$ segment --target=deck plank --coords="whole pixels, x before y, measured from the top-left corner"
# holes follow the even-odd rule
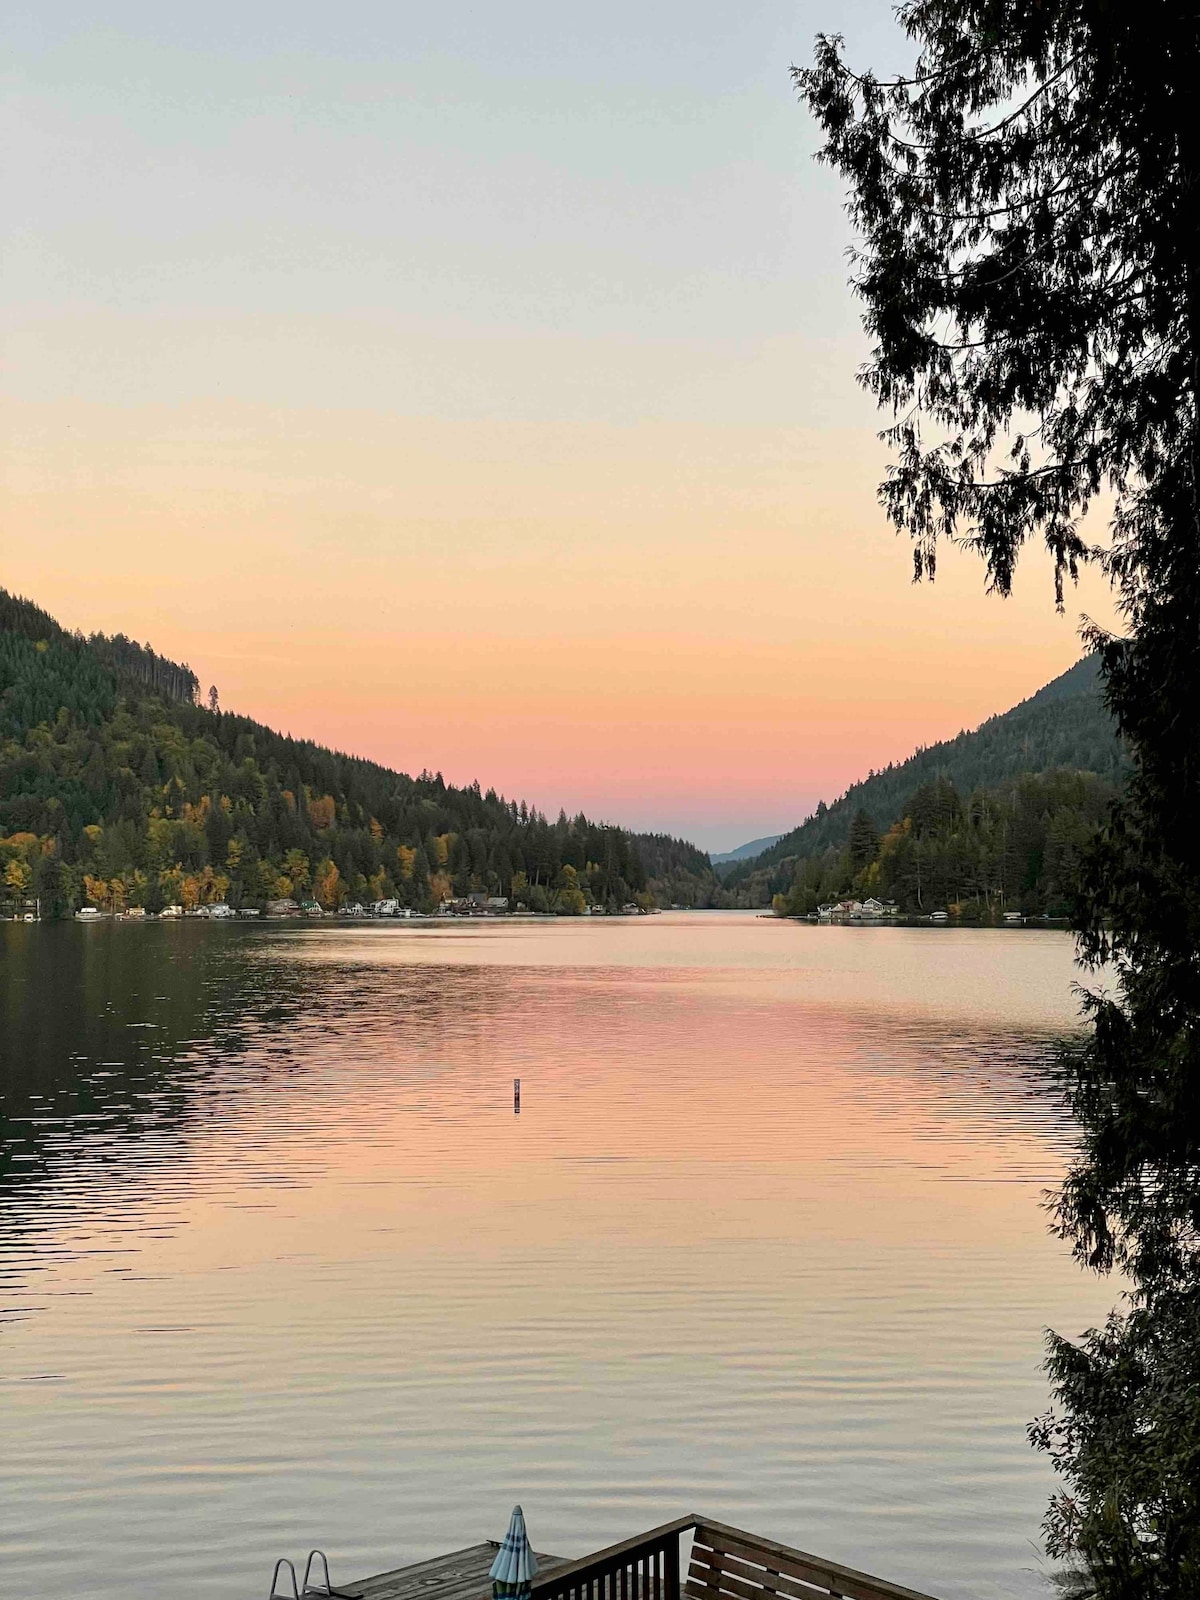
[[[334,1582],[340,1594],[359,1597],[363,1600],[490,1600],[490,1570],[499,1547],[496,1542],[488,1541],[445,1555],[348,1583]],[[565,1558],[536,1552],[539,1572],[547,1572],[565,1563]]]

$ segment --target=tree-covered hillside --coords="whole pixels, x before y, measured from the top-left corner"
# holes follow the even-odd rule
[[[655,881],[655,869],[672,861],[671,850],[697,854],[677,841],[656,841],[649,873],[631,835],[620,828],[562,815],[555,821],[481,787],[451,788],[439,775],[412,777],[271,730],[247,718],[198,705],[199,682],[191,671],[126,638],[70,634],[39,608],[0,590],[0,901],[14,909],[36,895],[45,914],[60,915],[86,903],[110,910],[219,902],[257,907],[276,897],[312,898],[328,909],[348,900],[396,899],[403,905],[430,911],[444,898],[476,892],[507,896],[532,908],[577,914],[593,903],[610,906],[672,898],[673,885]]]
[[[880,836],[865,809],[852,817],[847,845],[800,857],[790,864],[791,886],[775,895],[773,906],[780,915],[809,915],[823,905],[848,897],[874,897],[895,902],[903,913],[916,915],[945,909],[960,917],[988,918],[1014,909],[1028,915],[1071,916],[1083,853],[1106,817],[1118,791],[1111,783],[1090,773],[1056,769],[1046,773],[1028,773],[993,788],[978,788],[963,797],[947,776],[920,785],[905,801],[900,818]]]
[[[893,895],[912,909],[948,900],[1062,906],[1070,858],[1123,777],[1123,757],[1098,693],[1095,662],[1088,658],[1012,711],[865,779],[753,860],[729,863],[720,883],[706,854],[682,840],[561,816],[555,821],[476,785],[458,790],[426,772],[415,778],[275,732],[249,719],[200,704],[200,683],[192,671],[127,638],[70,634],[45,612],[0,590],[0,909],[16,909],[35,896],[49,915],[92,904],[105,909],[219,902],[260,907],[276,897],[313,898],[325,907],[390,898],[420,911],[469,892],[502,895],[538,911],[581,912],[591,905],[768,906],[799,912],[854,889]],[[923,816],[930,792],[954,797],[936,825]]]
[[[634,836],[639,855],[659,901],[662,905],[689,908],[706,908],[712,906],[719,886],[709,856],[693,844],[668,835],[643,833]]]
[[[766,906],[775,894],[790,892],[798,861],[841,854],[848,845],[853,818],[862,811],[880,835],[900,821],[914,792],[937,779],[949,779],[960,796],[968,797],[977,791],[993,791],[1026,775],[1059,771],[1091,773],[1109,787],[1121,785],[1126,760],[1100,695],[1096,657],[1090,655],[1012,710],[989,719],[977,729],[920,750],[906,760],[869,775],[828,806],[822,803],[813,815],[753,860],[731,863],[719,871],[733,904]]]

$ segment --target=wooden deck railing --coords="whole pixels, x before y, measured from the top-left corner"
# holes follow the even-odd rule
[[[695,1518],[684,1517],[575,1561],[556,1567],[534,1583],[532,1600],[680,1600],[680,1534],[695,1527]]]
[[[929,1596],[707,1518],[688,1515],[551,1571],[534,1583],[532,1600],[824,1600],[933,1600]],[[687,1533],[693,1534],[686,1580],[681,1583],[680,1538]]]
[[[850,1600],[932,1600],[932,1597],[842,1565],[708,1519],[697,1518],[685,1593],[686,1600],[777,1600],[820,1600],[821,1596],[846,1597]]]

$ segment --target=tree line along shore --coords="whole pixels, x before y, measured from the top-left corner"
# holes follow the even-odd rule
[[[556,819],[476,784],[456,788],[428,771],[413,777],[272,730],[248,718],[222,711],[191,670],[128,638],[71,634],[39,607],[0,591],[0,915],[64,917],[89,906],[102,915],[222,908],[261,912],[285,900],[330,912],[387,903],[403,915],[491,902],[491,910],[566,915],[673,907],[767,909],[798,917],[850,895],[894,900],[903,915],[940,911],[982,921],[1014,908],[1030,915],[1068,915],[1076,865],[1119,788],[1121,753],[1096,691],[1094,666],[1084,662],[1015,710],[864,780],[757,857],[714,868],[707,854],[687,841],[560,813]]]
[[[556,819],[477,784],[457,788],[427,771],[415,777],[278,733],[251,719],[221,711],[214,690],[204,697],[195,673],[131,639],[69,633],[40,607],[0,591],[0,908],[12,916],[35,908],[45,917],[68,916],[87,904],[106,914],[138,908],[153,915],[168,906],[258,908],[289,898],[330,908],[388,900],[420,914],[479,893],[533,911],[571,915],[672,902],[671,875],[711,873],[706,856],[687,843],[561,813]]]

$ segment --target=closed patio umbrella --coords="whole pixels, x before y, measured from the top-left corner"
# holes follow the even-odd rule
[[[522,1509],[518,1504],[513,1511],[509,1527],[490,1570],[494,1600],[529,1600],[533,1580],[537,1572],[537,1561],[527,1536]]]

